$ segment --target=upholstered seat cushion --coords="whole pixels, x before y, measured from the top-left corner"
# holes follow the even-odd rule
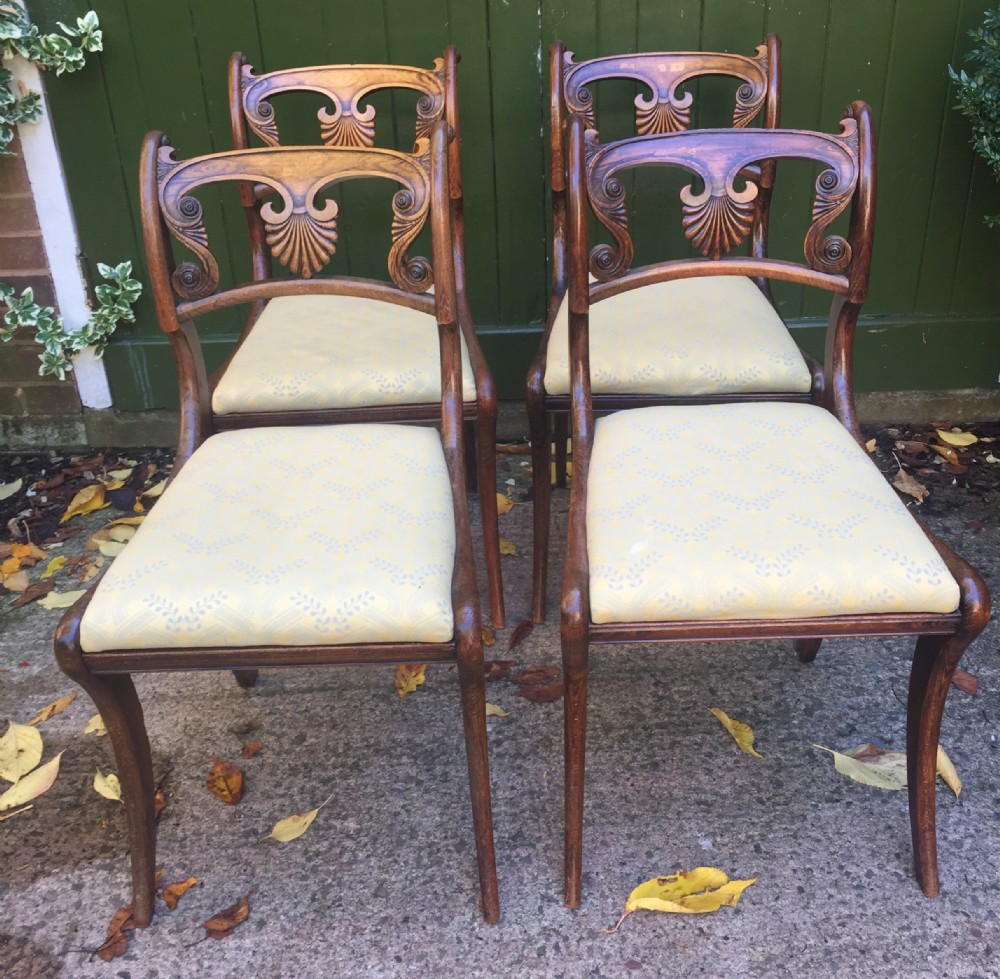
[[[699,396],[716,394],[782,392],[808,393],[812,384],[809,370],[799,350],[777,313],[752,281],[742,277],[720,276],[670,281],[640,288],[600,301],[590,308],[590,361],[593,394],[631,393],[672,396]],[[564,300],[553,325],[546,351],[545,390],[551,394],[567,394],[570,389],[568,342],[568,303]]]
[[[820,406],[790,403],[745,403],[733,405],[654,407],[625,411],[597,420],[588,484],[586,517],[592,615],[595,623],[660,621],[794,618],[858,613],[951,612],[958,608],[959,588],[944,563],[880,472],[837,420]]]
[[[355,297],[311,295],[282,297],[270,300],[214,390],[212,408],[219,414],[406,404],[427,404],[441,399],[440,345],[434,317],[411,308]],[[462,357],[463,400],[476,400],[475,382],[463,336]]]
[[[439,434],[433,429],[392,425],[347,425],[250,429],[222,433],[209,438],[186,463],[99,585],[80,625],[84,651],[198,646],[313,645],[389,642],[443,642],[453,637],[452,584],[455,542],[453,501]]]

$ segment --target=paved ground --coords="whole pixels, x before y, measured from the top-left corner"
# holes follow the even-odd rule
[[[0,823],[0,977],[40,977],[459,977],[789,976],[1000,977],[1000,767],[1000,670],[995,623],[970,650],[963,665],[980,679],[977,697],[951,691],[942,738],[966,784],[960,800],[938,790],[942,897],[926,901],[912,876],[906,797],[860,786],[839,776],[812,743],[841,749],[870,739],[902,749],[909,642],[890,640],[831,641],[811,666],[797,663],[787,643],[600,649],[593,656],[583,909],[569,912],[561,903],[561,703],[527,704],[506,680],[490,686],[489,699],[515,712],[491,723],[491,758],[503,918],[495,927],[480,921],[454,670],[431,668],[426,685],[399,705],[390,669],[270,672],[249,692],[224,673],[140,678],[156,770],[169,802],[159,826],[158,859],[167,880],[200,879],[172,913],[159,902],[153,926],[132,936],[126,955],[108,964],[88,957],[129,892],[123,812],[91,789],[94,770],[114,767],[108,740],[81,733],[94,709],[84,696],[40,727],[48,756],[65,749],[59,779],[32,811]],[[22,721],[74,687],[54,666],[50,637],[59,613],[32,605],[14,611],[0,598],[0,717]],[[651,876],[706,863],[736,877],[757,877],[738,907],[703,916],[632,915],[617,934],[609,934],[632,887]],[[996,485],[938,482],[922,509],[931,524],[981,569],[1000,594]],[[490,652],[501,657],[513,626],[528,613],[530,505],[502,517],[502,534],[516,542],[519,554],[504,558],[510,623]],[[226,807],[203,789],[212,754],[237,762],[241,745],[256,738],[264,748],[247,762],[245,798],[237,807]],[[229,938],[199,943],[200,923],[252,890],[250,917]],[[288,845],[259,842],[278,818],[312,808],[333,794],[307,835]],[[552,613],[513,654],[526,663],[558,663],[558,622]],[[718,706],[754,726],[763,761],[741,754],[704,707]],[[521,456],[504,456],[499,479],[526,483]],[[561,531],[568,493],[555,493],[556,527]],[[559,565],[561,534],[555,533],[553,565]]]

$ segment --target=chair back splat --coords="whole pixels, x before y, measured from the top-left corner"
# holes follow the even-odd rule
[[[589,649],[592,644],[794,638],[801,661],[813,660],[824,636],[917,636],[907,707],[908,786],[915,869],[925,895],[938,894],[934,790],[938,738],[949,682],[962,652],[988,623],[991,599],[981,576],[913,517],[867,456],[854,409],[851,363],[855,325],[868,288],[875,208],[875,152],[870,111],[863,102],[854,102],[836,134],[781,129],[676,131],[601,145],[581,114],[571,114],[567,127],[568,354],[574,464],[562,589],[561,633],[565,682],[565,900],[572,907],[581,901],[584,772]],[[595,420],[597,383],[612,353],[600,344],[593,320],[600,309],[633,299],[663,288],[746,280],[749,276],[798,283],[831,293],[823,398],[813,403],[782,397],[659,405],[623,397],[601,406],[615,412]],[[733,253],[750,235],[758,186],[752,178],[762,160],[813,160],[819,170],[799,261]],[[634,167],[678,167],[694,178],[679,191],[680,223],[699,258],[684,258],[632,269],[633,247],[625,218],[625,173]],[[612,240],[589,246],[588,210]],[[771,450],[776,443],[792,446],[776,465]],[[756,302],[761,293],[750,283],[745,301]],[[696,460],[678,474],[675,459]],[[849,213],[843,234],[834,222]]]
[[[458,323],[465,367],[462,388],[468,486],[474,490],[479,485],[491,617],[494,627],[501,628],[505,621],[496,501],[496,421],[498,409],[495,383],[478,340],[468,300],[457,75],[460,53],[450,45],[430,68],[400,65],[350,64],[298,67],[256,74],[244,55],[236,51],[229,60],[229,103],[233,147],[248,150],[254,140],[272,148],[283,144],[277,104],[294,93],[309,92],[328,101],[317,110],[316,140],[327,146],[378,153],[392,127],[390,118],[380,119],[370,97],[383,93],[416,95],[413,129],[412,155],[421,156],[433,126],[443,120],[450,127],[448,192]],[[404,421],[426,419],[438,394],[428,391],[428,349],[412,349],[402,340],[391,341],[379,333],[371,348],[335,362],[335,351],[343,351],[354,324],[334,303],[317,300],[309,307],[310,317],[324,325],[325,347],[315,351],[315,377],[308,398],[274,394],[261,405],[260,378],[234,377],[228,360],[210,381],[226,414],[220,420],[227,427],[259,423],[263,409],[287,416],[297,424],[324,420],[329,411],[349,407]],[[266,281],[273,275],[267,216],[260,195],[262,188],[246,180],[239,187],[248,227],[254,281]],[[251,305],[240,343],[254,331],[269,333],[281,310],[265,310],[266,302],[260,299]],[[395,281],[405,290],[425,292],[419,264],[404,270],[412,282]],[[398,346],[391,366],[378,361],[388,343]],[[403,222],[417,221],[416,203],[413,211],[398,216]],[[245,373],[246,357],[238,365]]]
[[[231,668],[247,684],[262,667],[457,662],[483,915],[490,922],[499,919],[487,747],[482,635],[465,482],[462,373],[448,169],[452,130],[439,118],[418,141],[416,154],[374,148],[280,147],[245,149],[179,161],[161,132],[147,135],[141,163],[142,217],[156,308],[177,360],[181,399],[181,435],[175,470],[155,508],[101,581],[67,612],[56,633],[55,650],[60,667],[90,694],[105,721],[118,762],[127,814],[136,925],[148,925],[153,912],[155,858],[154,775],[144,720],[131,675],[137,672]],[[194,322],[203,315],[234,304],[314,298],[361,299],[418,317],[430,337],[439,374],[434,402],[422,425],[404,425],[392,414],[332,412],[325,425],[280,424],[219,427]],[[252,186],[259,200],[266,247],[290,275],[224,287],[198,196],[226,182]],[[375,177],[393,183],[388,282],[320,275],[345,230],[331,190],[350,180]],[[274,474],[305,465],[326,476],[326,491],[310,511],[308,533],[289,525],[286,507],[273,491]],[[296,533],[296,561],[276,579],[252,574],[261,541]],[[412,241],[425,225],[430,230],[431,260],[409,254]],[[193,261],[174,262],[170,238],[193,255]]]

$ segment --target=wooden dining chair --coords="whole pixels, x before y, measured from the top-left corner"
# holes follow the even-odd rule
[[[875,204],[875,152],[870,111],[862,101],[853,103],[837,135],[793,130],[702,130],[638,137],[602,147],[578,114],[568,124],[568,285],[574,467],[562,591],[561,639],[565,682],[565,903],[580,904],[589,647],[594,644],[798,638],[815,647],[824,636],[916,635],[907,712],[908,787],[916,873],[925,895],[938,894],[934,791],[938,739],[949,682],[961,654],[989,621],[990,598],[981,576],[911,516],[865,451],[856,418],[852,386],[852,346],[858,315],[867,293]],[[828,381],[821,404],[781,401],[626,408],[595,421],[592,380],[600,368],[589,328],[594,311],[623,297],[655,290],[659,284],[692,281],[720,285],[724,276],[768,277],[832,293],[824,369]],[[739,176],[748,165],[786,157],[814,161],[820,167],[801,261],[730,254],[751,229],[758,185]],[[637,166],[673,166],[695,177],[680,193],[682,225],[698,257],[632,268],[632,243],[621,214],[623,173]],[[587,205],[615,242],[588,252]],[[849,226],[840,234],[830,225],[850,208]],[[610,248],[609,264],[593,260],[604,248]],[[588,269],[601,281],[589,284]]]
[[[536,623],[545,618],[550,518],[550,430],[554,429],[556,486],[565,486],[567,421],[570,408],[570,386],[566,268],[565,126],[568,113],[581,113],[588,129],[598,132],[593,89],[597,83],[619,78],[637,82],[642,90],[635,98],[635,128],[640,135],[688,130],[692,122],[695,84],[719,75],[736,85],[731,119],[734,128],[744,128],[759,119],[767,129],[779,125],[780,43],[777,35],[768,34],[754,56],[706,52],[666,52],[608,56],[577,62],[558,40],[550,48],[550,177],[553,235],[553,281],[544,334],[527,376],[526,393],[532,448],[534,530],[532,616]],[[792,339],[774,308],[767,280],[732,277],[708,286],[702,281],[662,282],[635,307],[628,298],[595,310],[591,334],[596,363],[592,394],[595,411],[645,404],[674,404],[771,398],[817,400],[822,389],[822,367]],[[770,200],[775,177],[775,161],[764,160],[748,173],[758,188],[750,217],[749,254],[767,256]],[[593,256],[593,274],[611,272],[612,251],[601,250]],[[734,308],[743,311],[739,319],[732,318]]]
[[[436,416],[440,397],[437,354],[430,336],[395,322],[382,305],[360,298],[316,296],[307,301],[299,297],[280,297],[252,305],[236,350],[212,379],[212,410],[219,429],[267,424],[308,424],[348,418],[426,421]],[[229,63],[229,100],[233,147],[249,148],[252,134],[266,146],[282,145],[273,101],[292,93],[311,92],[328,99],[333,109],[319,108],[320,138],[325,145],[366,149],[375,146],[376,114],[374,104],[361,105],[373,93],[409,91],[417,93],[415,131],[418,147],[436,121],[444,118],[451,128],[449,199],[463,369],[463,416],[466,426],[469,485],[479,487],[491,619],[495,628],[502,628],[505,620],[497,517],[496,478],[497,397],[494,380],[477,339],[466,292],[465,236],[457,89],[458,50],[450,45],[430,69],[397,65],[332,65],[291,68],[257,75],[242,53],[233,53]],[[271,258],[261,200],[249,183],[240,189],[249,230],[255,282],[271,277]],[[420,294],[429,288],[422,265],[410,263],[400,287]]]
[[[179,161],[165,136],[153,131],[144,142],[140,178],[144,237],[156,309],[176,358],[181,396],[181,430],[174,472],[166,491],[103,579],[64,614],[54,645],[60,667],[92,696],[112,739],[126,806],[136,925],[148,925],[153,911],[155,853],[154,780],[149,743],[131,674],[158,671],[457,662],[483,913],[493,923],[499,914],[492,829],[480,612],[464,479],[462,372],[448,186],[449,124],[438,119],[411,155],[390,150],[313,147],[270,148],[225,152]],[[436,417],[424,426],[347,418],[343,424],[221,427],[214,412],[195,321],[204,315],[237,304],[269,302],[279,297],[305,299],[333,297],[388,305],[403,322],[417,324],[438,338],[441,391]],[[291,275],[222,289],[197,194],[236,181],[266,187],[268,196],[261,210],[269,249]],[[358,178],[374,178],[398,188],[392,198],[391,282],[319,275],[346,229],[331,190]],[[289,509],[276,481],[289,471],[320,486],[307,511]],[[433,262],[407,255],[408,245],[425,225],[430,227]],[[260,573],[260,556],[278,538],[293,557]],[[433,294],[415,292],[408,269],[418,261]],[[195,256],[176,265],[169,236]]]

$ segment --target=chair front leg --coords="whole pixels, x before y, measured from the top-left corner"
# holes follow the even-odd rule
[[[814,661],[822,643],[822,638],[808,638],[797,640],[794,645],[795,652],[800,662],[805,663],[810,663]]]
[[[141,705],[130,675],[96,676],[87,669],[77,651],[67,650],[57,640],[56,649],[60,667],[90,695],[104,722],[115,755],[125,808],[131,862],[133,919],[137,927],[147,927],[153,916],[155,890],[155,838],[156,834],[154,800],[155,787],[151,756]]]
[[[936,837],[936,762],[943,711],[950,683],[958,662],[969,641],[957,636],[921,636],[917,642],[910,677],[907,714],[907,763],[909,806],[916,876],[926,897],[939,895]]]
[[[458,669],[467,757],[479,878],[484,919],[488,924],[497,923],[500,914],[493,831],[486,719],[486,697],[481,638],[478,643],[474,640],[469,641],[464,652],[460,641]]]
[[[564,633],[562,641],[562,655],[564,678],[565,823],[564,862],[564,900],[567,907],[578,908],[581,902],[584,783],[587,717],[588,637],[567,637]]]
[[[545,621],[551,496],[550,477],[551,453],[549,441],[548,417],[544,405],[544,394],[537,398],[533,397],[529,386],[527,404],[532,457],[533,556],[532,579],[532,621],[537,624]]]
[[[505,611],[500,553],[497,502],[496,441],[497,408],[496,401],[480,405],[476,421],[476,443],[475,447],[486,566],[492,624],[495,629],[502,629],[505,625]],[[467,463],[471,457],[466,454]]]
[[[233,670],[232,673],[238,684],[242,689],[252,689],[256,685],[258,678],[258,671],[254,669],[247,669],[243,670]]]

